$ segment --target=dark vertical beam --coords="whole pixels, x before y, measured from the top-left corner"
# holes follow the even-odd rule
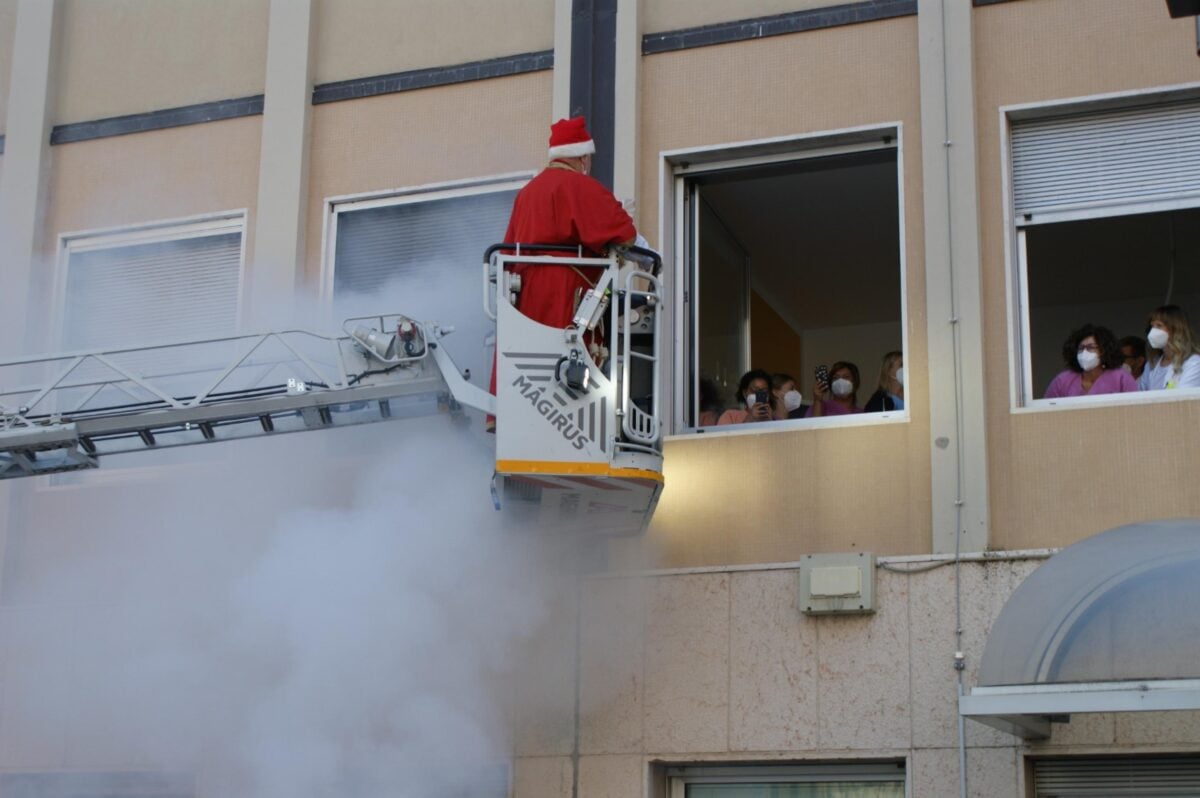
[[[613,143],[615,128],[615,89],[617,0],[572,0],[572,12],[570,106],[572,115],[581,114],[587,118],[588,127],[596,145],[596,152],[593,158],[592,176],[611,189],[613,182]]]

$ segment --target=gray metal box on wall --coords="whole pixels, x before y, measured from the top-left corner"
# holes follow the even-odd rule
[[[863,553],[807,554],[801,559],[799,609],[806,614],[861,614],[874,612],[874,588],[875,558],[873,554]]]

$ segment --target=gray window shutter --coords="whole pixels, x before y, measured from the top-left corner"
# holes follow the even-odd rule
[[[1188,756],[1174,756],[1126,758],[1065,758],[1036,760],[1033,767],[1036,798],[1136,798],[1152,796],[1177,798],[1200,796],[1200,757]]]
[[[237,231],[182,239],[71,252],[68,259],[63,349],[68,350],[145,346],[180,340],[217,337],[236,333],[241,267],[241,231]]]
[[[459,368],[470,372],[470,382],[484,388],[488,383],[493,353],[488,344],[493,325],[483,313],[481,257],[489,245],[502,242],[517,189],[495,191],[339,212],[337,219],[333,290],[340,309],[351,315],[400,312],[416,319],[453,325],[456,331],[443,344]]]
[[[1013,196],[1018,222],[1026,215],[1094,208],[1118,208],[1158,202],[1192,201],[1200,205],[1200,100],[1189,100],[1150,106],[1012,122],[1012,144]]]
[[[472,277],[479,276],[483,252],[490,245],[502,241],[516,191],[508,190],[342,212],[338,215],[334,276],[334,294],[376,292],[392,281],[407,289],[432,287],[441,283],[450,272],[469,271]]]

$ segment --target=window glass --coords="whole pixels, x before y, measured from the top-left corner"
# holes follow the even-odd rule
[[[97,248],[72,248],[68,254],[63,339],[63,349],[94,349],[124,346],[144,346],[168,341],[221,336],[236,332],[241,268],[241,229],[172,240],[170,230],[163,229],[164,240]]]
[[[755,419],[738,387],[743,375],[753,369],[775,378],[766,408],[758,409],[758,418],[769,421],[903,409],[903,384],[893,379],[903,363],[903,319],[897,150],[891,146],[861,152],[729,168],[689,177],[683,183],[689,207],[686,311],[689,333],[683,360],[690,367],[684,413],[688,428],[751,422]],[[815,374],[820,366],[834,373],[819,408],[813,408]],[[836,399],[830,389],[848,386],[850,392]],[[799,396],[786,397],[790,377]]]
[[[480,193],[447,197],[434,195],[418,202],[408,198],[395,204],[338,212],[334,273],[334,295],[339,313],[348,316],[399,312],[422,321],[435,321],[456,328],[443,344],[459,368],[470,370],[470,381],[486,388],[492,355],[488,340],[493,328],[482,309],[481,266],[483,253],[489,246],[502,241],[517,189],[507,187]]]
[[[1118,342],[1127,336],[1145,342],[1147,313],[1160,305],[1180,305],[1193,319],[1200,311],[1200,208],[1186,209],[1033,225],[1024,229],[1031,359],[1031,398],[1041,398],[1056,375],[1068,367],[1063,347],[1071,333],[1087,323],[1109,329]]]

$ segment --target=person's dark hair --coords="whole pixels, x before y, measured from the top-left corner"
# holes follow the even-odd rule
[[[784,373],[776,373],[771,376],[770,385],[772,390],[779,390],[784,385],[789,382],[796,383],[795,379],[791,375]]]
[[[1077,355],[1079,344],[1087,337],[1094,337],[1100,350],[1100,363],[1107,369],[1119,368],[1123,364],[1124,359],[1114,334],[1106,327],[1089,324],[1082,326],[1071,333],[1063,344],[1062,355],[1065,364],[1069,370],[1079,373],[1083,370],[1078,364]]]
[[[774,405],[774,397],[769,389],[772,383],[772,379],[770,374],[764,370],[760,369],[752,369],[744,374],[740,379],[737,391],[737,399],[739,406],[744,408],[745,404],[745,395],[750,385],[754,380],[759,379],[763,380],[768,387],[768,392],[769,402]]]
[[[1133,357],[1146,357],[1146,342],[1141,336],[1127,336],[1120,339],[1117,346],[1122,349],[1127,346],[1131,348]]]
[[[852,400],[852,404],[857,407],[857,392],[861,386],[861,380],[859,368],[854,363],[847,361],[838,361],[829,366],[829,373],[831,377],[840,369],[846,369],[851,373],[854,385],[854,389],[850,395]]]

